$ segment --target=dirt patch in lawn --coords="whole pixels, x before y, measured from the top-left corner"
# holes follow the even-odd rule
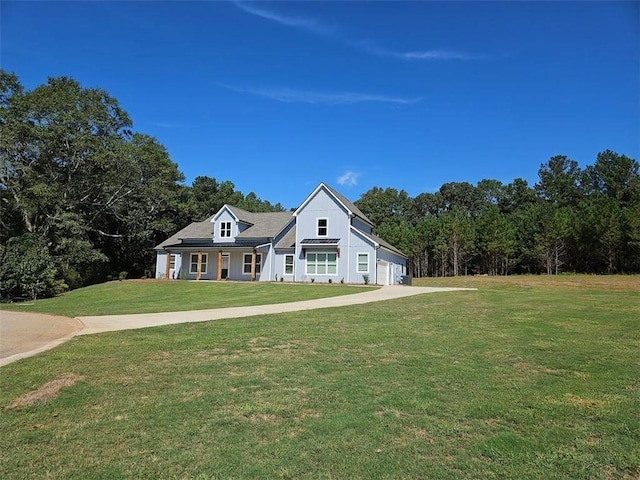
[[[60,390],[63,388],[72,386],[85,377],[76,374],[70,373],[47,383],[37,389],[27,393],[17,398],[5,408],[10,409],[17,409],[30,406],[56,398]]]

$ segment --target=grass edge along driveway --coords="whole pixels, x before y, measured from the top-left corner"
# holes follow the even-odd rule
[[[78,337],[54,351],[4,367],[0,379],[0,470],[5,478],[351,478],[356,479],[437,478],[631,479],[640,477],[639,371],[640,307],[637,288],[608,280],[614,288],[595,286],[589,278],[579,278],[574,285],[523,279],[478,281],[479,291],[414,297],[362,305]]]
[[[108,282],[71,291],[54,298],[14,304],[2,304],[0,308],[24,312],[34,312],[71,317],[86,316],[151,313],[211,309],[241,306],[263,305],[308,300],[358,293],[381,287],[373,286],[359,286],[336,284],[298,284],[263,282],[211,282],[148,280],[129,280]]]

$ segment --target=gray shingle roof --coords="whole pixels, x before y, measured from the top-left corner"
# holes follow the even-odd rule
[[[283,237],[275,246],[276,249],[293,248],[295,247],[296,233],[296,228],[294,225]]]
[[[237,238],[272,238],[285,227],[285,225],[293,218],[291,212],[273,212],[253,213],[241,211],[243,212],[242,222],[252,224],[249,228],[237,235]],[[234,215],[236,209],[234,209]],[[239,219],[241,218],[236,215]]]
[[[281,231],[289,221],[293,218],[291,212],[266,212],[256,213],[248,212],[240,208],[226,205],[241,222],[251,225],[247,229],[239,234],[236,238],[241,239],[266,238],[271,238]],[[156,250],[165,248],[171,246],[178,246],[183,244],[182,239],[208,239],[211,243],[213,240],[213,232],[214,226],[211,222],[212,216],[201,222],[196,222],[192,223],[167,239],[155,247]]]
[[[183,238],[204,239],[213,239],[213,225],[210,221],[212,217],[210,217],[201,222],[194,222],[176,233],[155,247],[156,250],[164,248],[168,246],[173,246],[180,245]]]

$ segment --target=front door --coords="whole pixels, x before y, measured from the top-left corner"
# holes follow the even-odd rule
[[[222,256],[221,279],[228,279],[229,275],[230,258],[230,254],[227,253],[223,253]]]

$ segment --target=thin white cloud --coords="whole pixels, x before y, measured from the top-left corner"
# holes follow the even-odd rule
[[[486,58],[482,56],[472,55],[460,52],[440,50],[410,51],[406,52],[370,47],[367,50],[378,55],[392,57],[411,61],[414,60],[478,60],[476,59]]]
[[[272,11],[254,7],[242,2],[234,2],[237,7],[246,13],[279,23],[284,26],[300,29],[313,34],[339,41],[352,47],[363,50],[371,54],[401,59],[411,61],[450,60],[473,60],[487,57],[447,50],[437,50],[403,51],[384,48],[369,40],[360,40],[352,39],[342,34],[338,29],[327,26],[311,18],[299,17],[289,17]]]
[[[357,180],[360,174],[352,171],[347,171],[337,179],[338,184],[342,186],[352,186],[357,185]]]
[[[295,90],[287,88],[244,88],[221,83],[217,85],[232,91],[259,96],[286,103],[326,104],[331,105],[344,105],[370,102],[374,102],[396,104],[412,104],[422,101],[422,97],[406,98],[375,94],[370,94],[351,92],[319,92],[313,91]]]
[[[241,2],[235,2],[236,6],[245,12],[252,15],[261,17],[265,19],[273,21],[285,26],[302,29],[317,34],[324,36],[336,36],[337,32],[333,29],[322,24],[312,19],[300,17],[290,17],[260,8],[256,8]]]

